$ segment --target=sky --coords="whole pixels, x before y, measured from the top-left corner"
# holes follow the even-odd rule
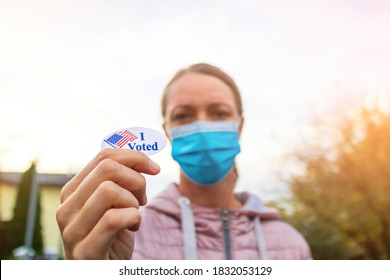
[[[300,0],[296,1],[222,0],[181,1],[177,0],[157,1],[62,0],[12,1],[0,0],[0,171],[25,171],[33,160],[37,160],[39,172],[76,173],[99,152],[102,139],[109,133],[124,127],[145,126],[161,131],[160,99],[164,87],[176,71],[193,63],[206,62],[222,68],[235,79],[243,95],[245,125],[241,139],[242,151],[237,160],[240,176],[238,189],[250,191],[268,197],[286,192],[286,185],[280,178],[284,171],[294,167],[286,165],[285,158],[293,149],[300,146],[303,128],[313,117],[329,115],[336,110],[344,111],[357,104],[375,100],[390,107],[390,2],[385,0]],[[162,167],[160,175],[147,177],[151,196],[178,178],[178,166],[171,158],[169,145],[164,151],[151,157]]]

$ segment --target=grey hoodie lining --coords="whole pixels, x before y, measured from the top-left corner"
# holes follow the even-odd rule
[[[181,210],[181,217],[183,237],[184,247],[184,258],[187,260],[197,260],[196,232],[195,225],[195,221],[192,210],[190,204],[190,200],[185,197],[181,197],[178,202],[180,206]],[[262,231],[261,224],[259,216],[254,217],[254,228],[257,245],[260,259],[265,260],[269,258],[267,253],[265,239]],[[245,209],[251,208],[250,205],[254,203],[250,203]],[[249,200],[251,201],[252,196],[249,196]]]

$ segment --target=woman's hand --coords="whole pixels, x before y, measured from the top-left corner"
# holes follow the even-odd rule
[[[145,189],[146,185],[145,178],[141,173],[154,175],[159,173],[160,167],[146,156],[139,152],[122,149],[105,149],[100,152],[85,168],[64,186],[61,192],[61,204],[57,211],[56,216],[63,240],[66,259],[131,259],[134,246],[134,231],[138,230],[141,220],[139,205],[145,205],[147,201]]]

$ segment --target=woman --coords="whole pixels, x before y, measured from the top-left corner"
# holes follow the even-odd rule
[[[219,68],[207,64],[195,64],[177,73],[166,87],[162,100],[163,127],[172,145],[172,156],[180,165],[180,183],[170,185],[150,203],[140,211],[139,206],[146,205],[145,180],[141,173],[153,175],[158,174],[160,167],[141,153],[128,150],[107,149],[102,151],[77,175],[61,191],[61,205],[57,212],[57,219],[63,238],[66,259],[274,259],[311,259],[310,250],[304,238],[292,227],[279,220],[278,213],[265,208],[259,198],[247,192],[235,194],[234,189],[237,173],[234,163],[235,156],[240,152],[239,137],[244,123],[240,93],[234,81]]]

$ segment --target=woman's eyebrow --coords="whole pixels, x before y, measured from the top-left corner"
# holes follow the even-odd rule
[[[189,105],[178,105],[174,107],[173,107],[171,111],[172,112],[176,111],[174,110],[179,110],[183,109],[187,110],[185,109],[193,109],[193,106]]]
[[[213,103],[208,106],[211,107],[226,107],[232,109],[232,108],[231,104],[229,104],[221,102],[216,102],[218,103]]]

